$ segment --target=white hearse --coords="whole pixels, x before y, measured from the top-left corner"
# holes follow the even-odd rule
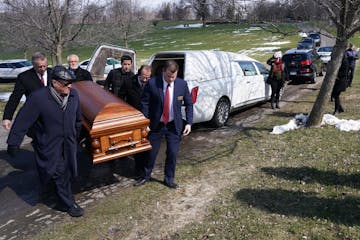
[[[190,50],[188,51],[173,51],[157,52],[150,57],[148,64],[152,66],[153,75],[161,74],[162,68],[166,60],[174,60],[179,64],[179,68],[178,76],[186,80],[194,103],[194,123],[211,121],[214,126],[219,127],[224,125],[229,117],[229,113],[237,109],[270,99],[271,92],[270,87],[266,82],[269,72],[265,66],[256,60],[241,54],[212,50]]]

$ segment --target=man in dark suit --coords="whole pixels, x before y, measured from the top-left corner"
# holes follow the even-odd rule
[[[185,136],[191,132],[191,126],[193,118],[193,104],[186,81],[177,77],[177,73],[179,69],[178,64],[174,61],[170,60],[165,62],[162,75],[151,79],[145,86],[141,99],[142,111],[145,116],[150,119],[150,127],[149,138],[152,148],[149,154],[149,158],[145,165],[145,178],[139,180],[135,185],[139,186],[144,184],[150,180],[152,170],[154,166],[155,160],[158,153],[162,137],[165,136],[167,147],[164,174],[164,185],[170,188],[176,189],[178,185],[174,182],[176,162],[176,157],[181,139],[181,133]],[[185,106],[186,122],[184,130],[181,109],[183,105]]]
[[[108,90],[118,97],[125,99],[125,93],[126,95],[124,83],[130,81],[134,74],[131,70],[132,64],[132,59],[131,57],[127,55],[123,55],[121,58],[121,63],[122,67],[120,68],[114,69],[110,71],[106,79],[104,84],[104,88]]]
[[[142,65],[135,76],[129,81],[125,83],[126,94],[125,97],[126,102],[135,108],[141,111],[141,96],[144,88],[151,76],[151,66],[147,65]],[[140,178],[145,178],[144,166],[145,162],[148,157],[148,151],[142,152],[134,155],[135,165],[135,169],[136,175]]]
[[[54,183],[56,187],[56,192],[63,204],[61,208],[73,217],[79,217],[83,215],[83,209],[76,204],[71,188],[71,178],[77,176],[77,163],[76,159],[77,147],[77,138],[80,132],[81,126],[81,116],[79,98],[77,92],[71,88],[71,84],[74,79],[73,75],[69,70],[62,66],[55,66],[52,72],[49,86],[33,92],[19,112],[10,131],[7,141],[8,147],[8,152],[11,156],[15,156],[27,130],[32,127],[35,137],[32,143],[35,155],[36,163],[41,181],[45,186]]]
[[[13,116],[20,101],[20,100],[25,93],[26,98],[34,91],[48,85],[48,76],[50,75],[51,69],[47,69],[47,62],[46,55],[40,52],[35,52],[32,57],[32,62],[33,68],[30,69],[18,75],[17,80],[15,84],[14,89],[5,107],[3,117],[2,125],[6,130],[10,130],[11,125]]]
[[[79,67],[79,58],[77,55],[73,54],[72,54],[67,57],[67,61],[69,66],[69,70],[75,75],[75,80],[78,81],[93,81],[92,77],[89,71],[86,70]]]

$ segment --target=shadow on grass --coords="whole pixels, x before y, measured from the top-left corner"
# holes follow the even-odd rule
[[[262,171],[270,175],[290,180],[294,180],[303,181],[309,183],[317,182],[324,185],[335,185],[333,186],[339,185],[346,186],[354,188],[360,188],[360,173],[351,174],[345,175],[347,174],[340,174],[336,171],[323,171],[313,168],[306,167],[296,168],[287,167],[273,168],[269,167],[267,168],[262,168]]]
[[[305,193],[298,191],[293,191],[278,189],[242,189],[236,193],[236,197],[239,201],[244,202],[251,206],[262,210],[271,213],[281,214],[287,216],[293,216],[305,218],[317,218],[326,219],[335,223],[342,224],[349,226],[360,225],[360,210],[359,212],[360,199],[352,197],[343,197],[335,199],[329,198],[324,198],[316,196],[316,193]]]

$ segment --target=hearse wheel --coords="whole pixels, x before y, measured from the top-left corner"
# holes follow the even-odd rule
[[[216,127],[221,127],[225,124],[229,117],[230,109],[230,104],[228,100],[224,98],[221,98],[218,102],[216,107],[214,115],[211,121],[211,124]]]

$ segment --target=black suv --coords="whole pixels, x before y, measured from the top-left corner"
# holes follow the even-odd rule
[[[315,50],[309,49],[289,49],[284,55],[282,59],[285,65],[286,80],[292,80],[296,81],[297,80],[310,81],[314,84],[316,76],[321,76],[324,69],[324,66],[319,56]]]

